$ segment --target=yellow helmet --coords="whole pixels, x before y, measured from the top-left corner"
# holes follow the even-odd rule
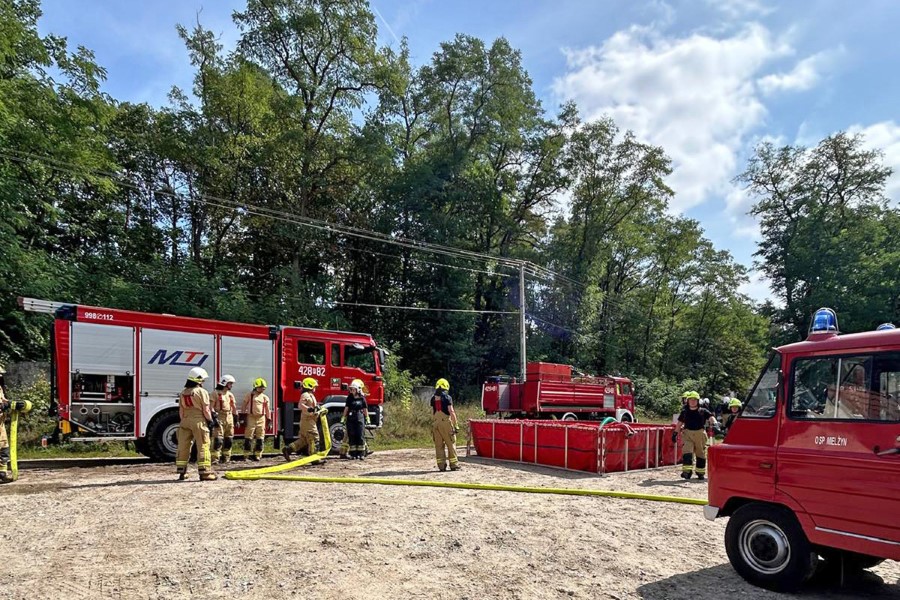
[[[729,402],[728,406],[730,407],[728,408],[741,408],[742,406],[742,401],[737,398],[732,398]]]
[[[258,378],[254,380],[253,387],[256,388],[265,388],[267,387],[267,383],[265,379],[261,378]]]
[[[699,401],[700,400],[700,396],[698,392],[694,391],[688,391],[683,393],[682,397],[688,399],[695,399]]]
[[[442,390],[449,391],[450,386],[448,380],[444,378],[441,378],[436,381],[435,388],[437,390]]]
[[[318,381],[311,377],[308,377],[302,380],[302,386],[304,390],[312,390],[319,386]]]
[[[350,383],[349,388],[352,389],[356,389],[361,393],[363,392],[364,384],[362,380],[358,379],[355,379]]]

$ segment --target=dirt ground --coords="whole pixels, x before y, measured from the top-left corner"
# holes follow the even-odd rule
[[[708,523],[697,506],[614,499],[429,488],[266,481],[196,481],[176,482],[172,465],[136,466],[22,472],[20,482],[0,487],[3,522],[0,533],[0,598],[215,598],[234,597],[335,599],[468,598],[731,599],[779,597],[748,585],[729,567],[723,546],[724,520]],[[365,462],[330,460],[325,465],[300,469],[303,475],[366,476],[617,490],[705,498],[706,484],[678,480],[676,468],[598,476],[476,459],[465,460],[461,472],[436,473],[430,452],[423,450],[377,452]],[[837,592],[825,581],[814,582],[801,596],[805,598],[900,598],[900,563],[887,562]]]

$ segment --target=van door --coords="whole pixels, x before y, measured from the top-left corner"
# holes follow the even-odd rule
[[[852,548],[863,542],[868,552],[883,554],[889,546],[895,549],[900,543],[900,444],[900,352],[884,352],[795,358],[792,362],[786,411],[778,453],[778,490],[797,501],[814,521],[817,531],[852,539]]]

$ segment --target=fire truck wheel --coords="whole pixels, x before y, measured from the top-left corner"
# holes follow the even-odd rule
[[[629,423],[633,422],[633,419],[632,415],[628,413],[624,413],[621,418],[619,422],[625,423]]]
[[[170,410],[159,415],[152,420],[147,429],[147,436],[150,458],[160,462],[174,461],[177,450],[177,440],[176,433],[180,423],[178,412],[174,410]]]
[[[330,411],[328,414],[328,422],[330,434],[332,442],[332,454],[339,454],[341,443],[346,439],[347,435],[346,426],[341,421],[342,411]]]
[[[726,552],[733,567],[744,579],[755,585],[778,592],[787,592],[796,590],[814,574],[818,558],[811,545],[793,514],[785,508],[759,503],[751,503],[740,508],[731,516],[726,528],[725,538]]]
[[[577,416],[573,413],[565,413],[561,418],[562,421],[576,421],[578,420]]]
[[[139,453],[147,457],[151,457],[150,450],[150,446],[146,437],[138,438],[134,441],[135,450]]]

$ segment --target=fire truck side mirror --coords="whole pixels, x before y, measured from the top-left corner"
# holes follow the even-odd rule
[[[294,385],[293,383],[294,389],[301,389],[302,385],[302,381],[294,381]]]
[[[340,389],[345,391],[349,389],[349,387],[347,383],[342,383],[340,387]]]
[[[384,379],[380,376],[374,376],[373,379],[373,381],[378,382],[382,381]]]

